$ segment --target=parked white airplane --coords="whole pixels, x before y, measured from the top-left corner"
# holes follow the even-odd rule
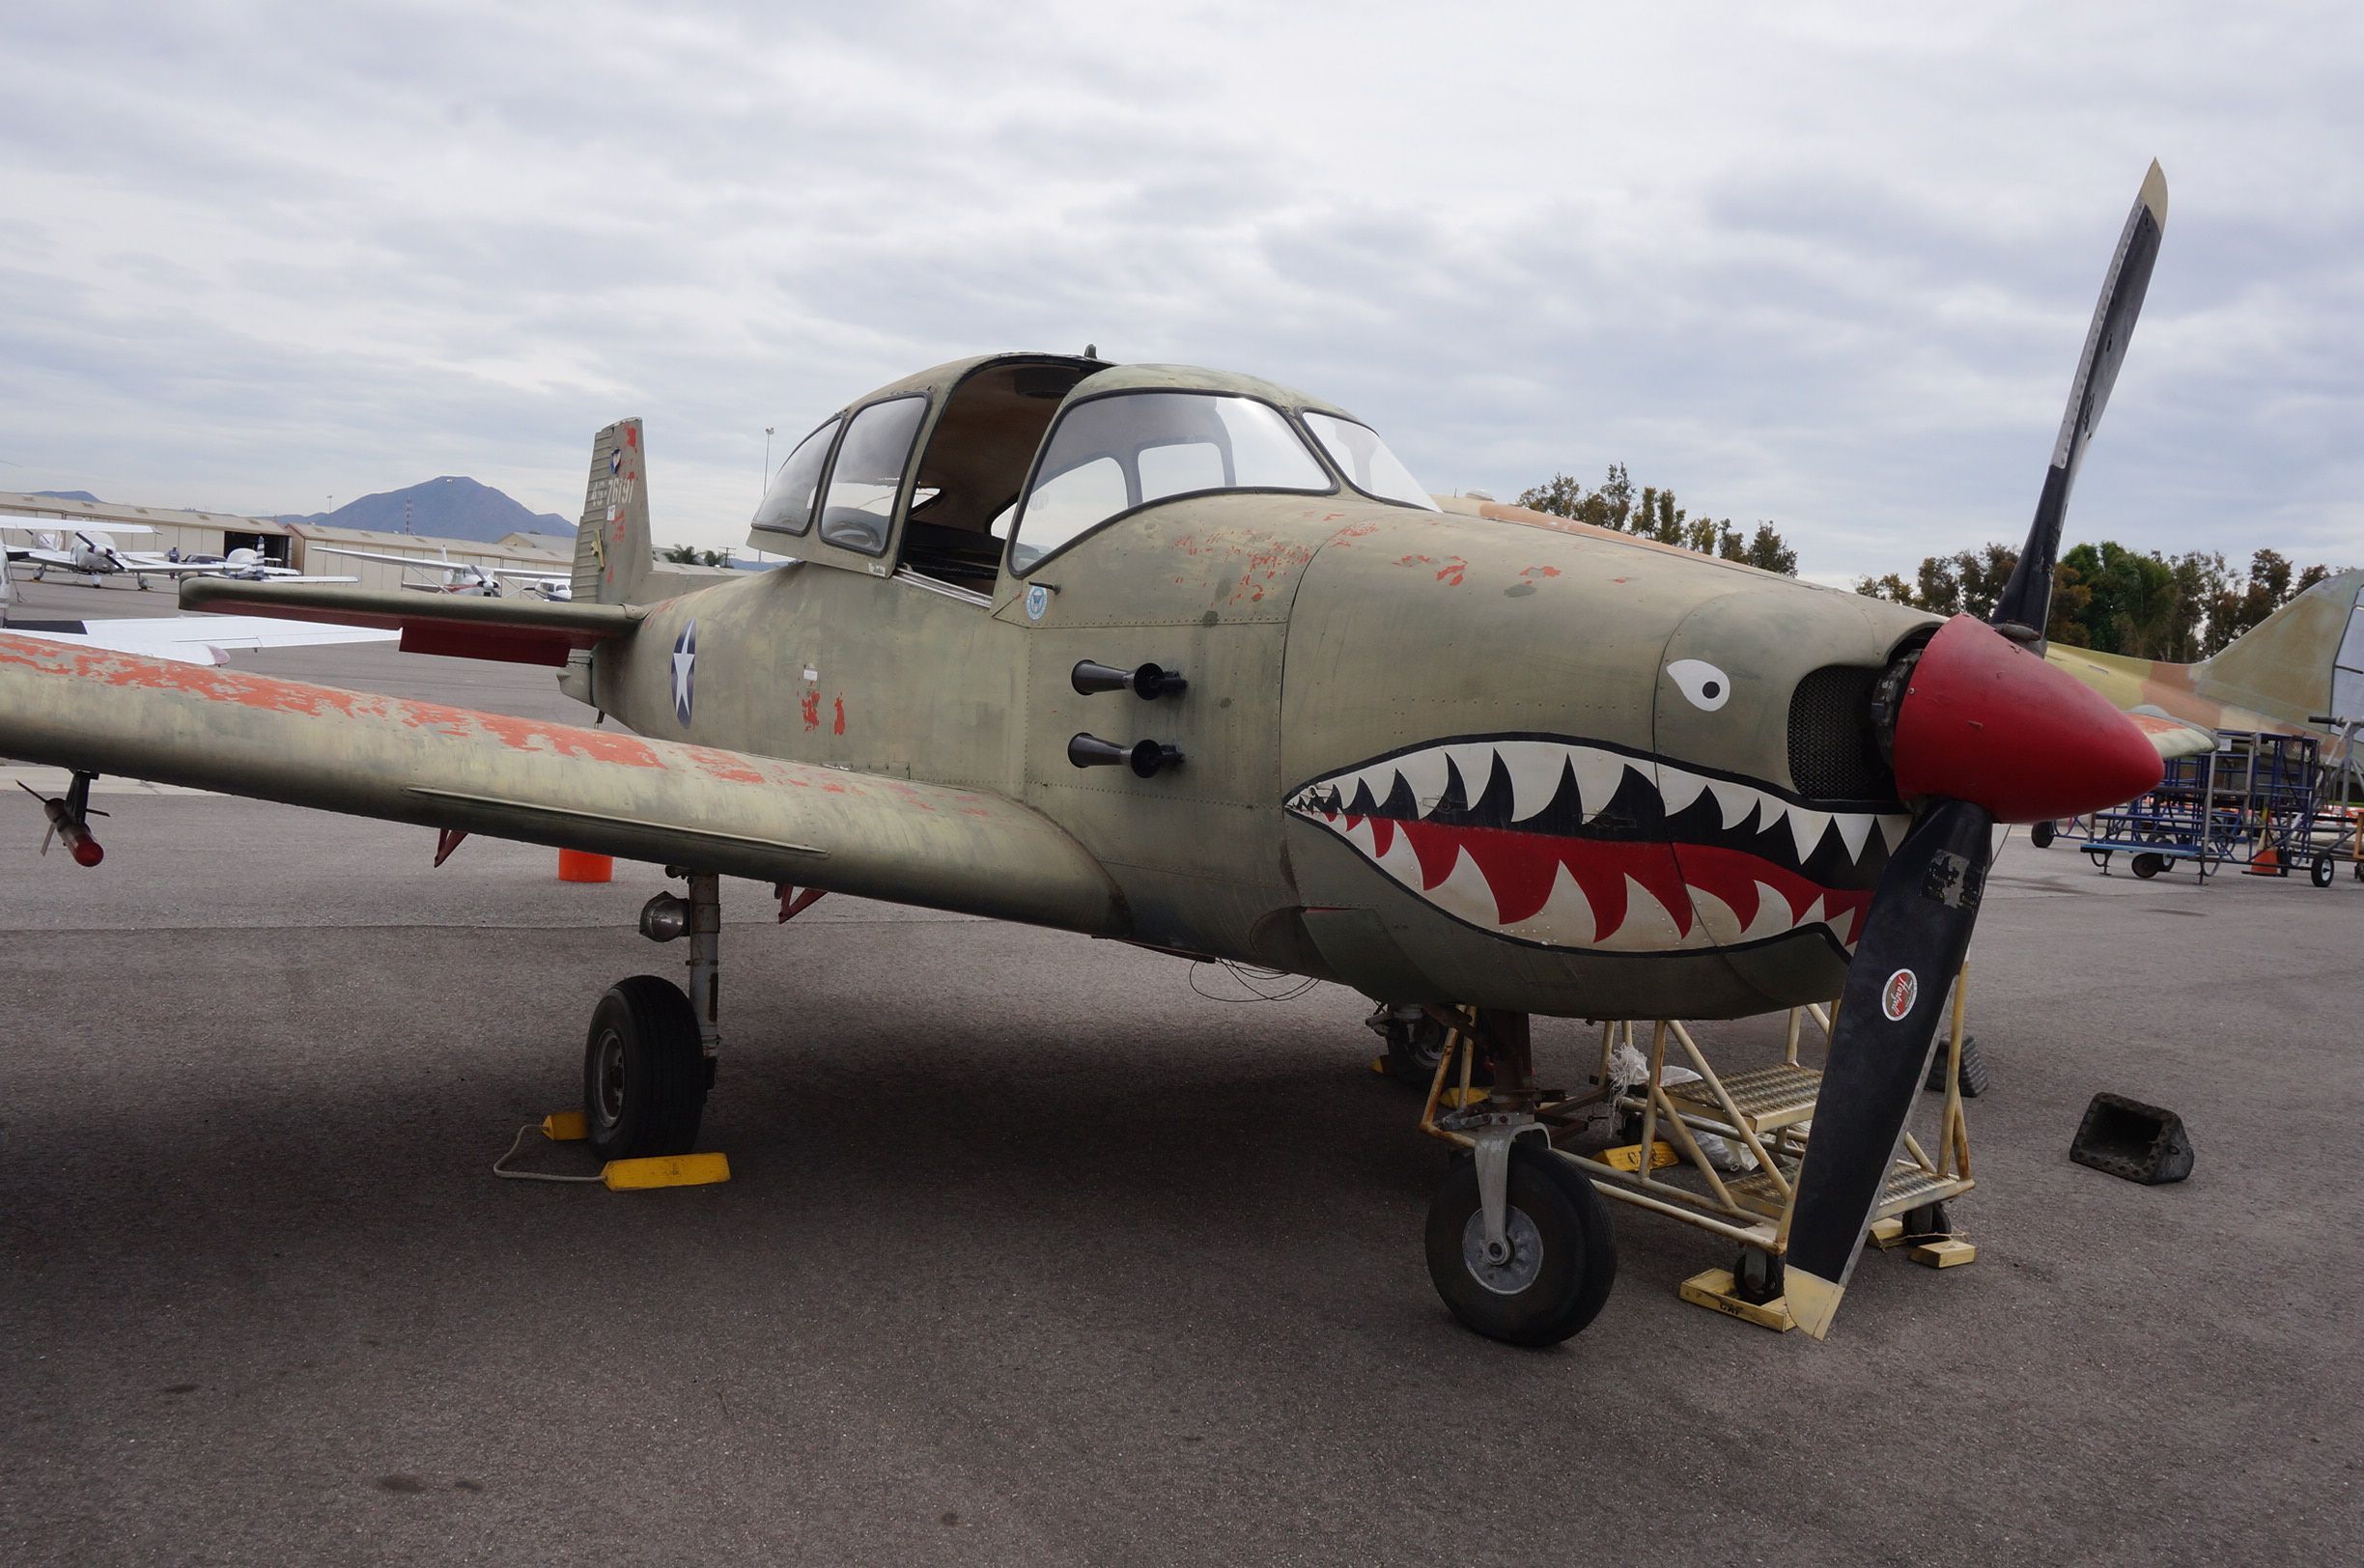
[[[178,560],[155,551],[124,551],[115,546],[113,534],[153,533],[146,525],[113,524],[107,529],[37,530],[23,525],[0,524],[0,529],[31,536],[30,546],[6,545],[7,561],[31,563],[36,580],[44,580],[47,571],[62,570],[90,577],[94,586],[106,576],[131,574],[143,590],[150,586],[150,577],[217,576],[252,581],[303,577],[305,574],[277,564],[253,548],[234,549],[224,556]],[[305,579],[316,582],[358,582],[353,576],[318,576]]]
[[[447,549],[431,558],[315,545],[310,547],[316,552],[394,565],[431,576],[431,581],[406,581],[403,586],[420,591],[498,598],[503,594],[502,579],[514,579],[527,592],[541,598],[564,602],[571,599],[571,577],[566,574],[509,568],[486,568],[451,558]]]

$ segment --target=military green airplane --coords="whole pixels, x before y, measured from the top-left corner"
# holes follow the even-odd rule
[[[1927,1064],[1943,996],[1970,938],[1994,824],[2057,818],[2129,798],[2158,779],[2159,749],[2039,652],[2064,503],[2137,316],[2165,214],[2155,165],[2119,240],[2023,559],[2043,567],[2007,593],[1997,625],[1952,621],[1616,535],[1443,512],[1369,428],[1339,406],[1244,375],[1036,352],[959,360],[878,389],[820,422],[777,468],[747,539],[787,565],[719,582],[652,565],[644,432],[626,419],[597,436],[570,603],[203,580],[183,585],[184,604],[399,628],[405,649],[555,665],[562,688],[620,726],[570,727],[0,636],[0,754],[441,828],[440,855],[472,831],[658,862],[687,880],[642,911],[644,934],[690,938],[689,992],[654,975],[624,980],[598,1002],[585,1046],[585,1100],[595,1146],[607,1157],[684,1151],[695,1136],[718,1047],[718,877],[777,883],[785,914],[825,890],[992,916],[1329,979],[1387,1000],[1473,1009],[1495,1067],[1475,1147],[1429,1215],[1429,1267],[1450,1309],[1478,1331],[1530,1345],[1565,1339],[1599,1310],[1616,1265],[1604,1203],[1534,1116],[1527,1019],[1742,1016],[1844,994],[1787,1244],[1790,1309],[1817,1336],[1827,1330]],[[71,846],[89,840],[83,787],[45,809]]]

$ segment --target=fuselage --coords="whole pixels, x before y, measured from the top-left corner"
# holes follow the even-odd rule
[[[1733,565],[1636,543],[1336,495],[1196,495],[1135,511],[985,593],[807,560],[665,600],[628,643],[602,650],[592,682],[599,706],[639,732],[894,777],[984,787],[1026,801],[1090,851],[1119,890],[1132,940],[1339,979],[1374,994],[1590,1016],[1729,1015],[1834,994],[1878,872],[1906,821],[1870,733],[1872,683],[1933,618]],[[1151,661],[1189,678],[1181,698],[1078,694],[1068,675],[1081,659],[1126,668]],[[1183,766],[1151,777],[1069,763],[1076,735],[1177,745]]]

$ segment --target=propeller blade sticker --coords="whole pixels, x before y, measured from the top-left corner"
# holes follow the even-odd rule
[[[1882,990],[1882,1010],[1889,1022],[1901,1022],[1917,1002],[1920,986],[1917,975],[1909,969],[1899,969],[1890,976]]]

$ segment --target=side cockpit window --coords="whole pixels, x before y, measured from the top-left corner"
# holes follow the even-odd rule
[[[784,462],[752,520],[752,529],[801,536],[809,529],[820,478],[841,420],[831,419],[802,441]]]
[[[1174,496],[1234,490],[1329,493],[1336,487],[1280,411],[1250,397],[1216,393],[1139,391],[1092,398],[1068,408],[1053,431],[1019,516],[1010,566],[1022,574],[1050,554],[1115,517]]]
[[[884,552],[904,473],[928,402],[924,396],[905,396],[871,405],[853,416],[830,474],[827,492],[821,511],[820,537],[829,543],[873,555]]]
[[[1302,414],[1307,426],[1346,479],[1358,490],[1376,499],[1434,511],[1439,509],[1426,490],[1371,429],[1354,421],[1308,409]]]

